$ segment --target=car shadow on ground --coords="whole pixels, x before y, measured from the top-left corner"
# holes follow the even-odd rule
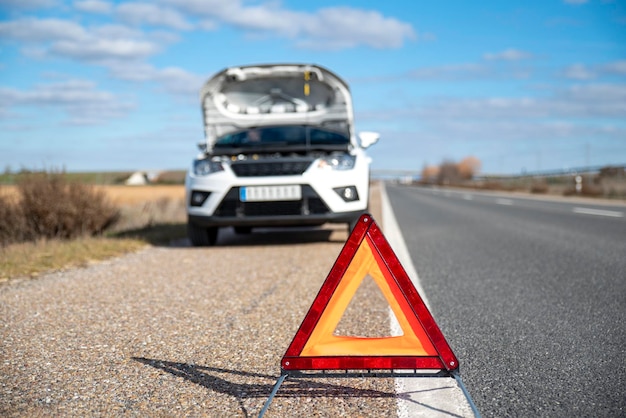
[[[234,232],[233,228],[220,228],[218,234],[216,246],[221,247],[251,246],[284,245],[314,243],[326,242],[335,243],[343,243],[347,240],[348,236],[347,228],[342,225],[328,225],[330,226],[315,227],[254,228],[251,233],[239,234]],[[170,246],[179,247],[191,247],[192,245],[187,238],[183,238],[170,242]]]
[[[327,225],[320,227],[287,227],[265,228],[254,228],[250,234],[238,234],[230,227],[220,228],[216,246],[249,246],[284,245],[325,242],[338,243],[344,243],[348,236],[347,228],[343,225]],[[131,238],[140,239],[154,246],[177,247],[177,248],[193,246],[187,237],[186,223],[172,223],[170,224],[158,224],[147,226],[143,228],[118,232],[111,236],[118,238]]]

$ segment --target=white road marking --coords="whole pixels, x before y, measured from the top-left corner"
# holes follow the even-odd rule
[[[502,198],[498,198],[497,200],[496,198],[496,204],[509,206],[513,205],[513,200],[509,199]]]
[[[449,377],[409,377],[395,379],[396,392],[398,396],[397,406],[399,418],[412,417],[452,416],[467,417],[474,417],[471,407],[462,390],[454,379]],[[387,196],[384,184],[381,181],[381,195],[383,224],[382,228],[385,236],[407,274],[411,278],[414,285],[428,309],[431,309],[414,266]],[[394,315],[390,312],[392,335],[397,335],[399,326]]]
[[[464,200],[473,200],[473,196],[470,194],[464,194],[463,197]]]
[[[600,216],[611,217],[615,217],[620,218],[624,216],[624,212],[597,209],[581,207],[575,207],[571,210],[575,213],[591,215]]]

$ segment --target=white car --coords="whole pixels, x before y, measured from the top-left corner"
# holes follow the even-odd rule
[[[352,100],[348,85],[334,73],[320,66],[304,64],[271,64],[227,68],[206,81],[200,93],[205,129],[205,141],[199,144],[201,152],[194,161],[186,177],[186,200],[188,216],[188,235],[194,246],[215,245],[219,227],[234,227],[237,233],[249,233],[253,227],[304,225],[321,225],[325,223],[346,223],[351,227],[368,208],[370,165],[371,160],[363,151],[378,140],[378,133],[364,132],[357,137],[354,131]]]

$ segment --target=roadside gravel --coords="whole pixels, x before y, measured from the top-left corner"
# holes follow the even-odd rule
[[[34,280],[15,281],[0,287],[0,416],[203,416],[218,417],[257,416],[279,375],[279,362],[348,236],[343,226],[316,230],[263,230],[244,237],[225,231],[216,248],[192,248],[185,240],[168,247],[151,247],[132,254],[82,268],[48,274]],[[374,378],[339,379],[291,379],[283,384],[266,416],[350,416],[388,417],[397,415],[393,380]],[[388,335],[388,307],[374,287],[362,286],[339,326],[343,332],[367,335]],[[377,185],[372,190],[372,214],[382,226]]]

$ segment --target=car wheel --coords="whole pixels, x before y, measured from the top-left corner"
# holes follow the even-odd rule
[[[217,240],[218,228],[216,227],[212,227],[206,228],[198,226],[192,223],[188,223],[187,228],[189,238],[191,242],[194,246],[214,246]]]
[[[238,226],[234,227],[235,234],[245,235],[250,234],[252,230],[252,227],[246,226]]]
[[[348,224],[348,233],[350,234],[352,232],[356,225],[359,219],[360,218],[355,218],[357,219],[351,220]]]

